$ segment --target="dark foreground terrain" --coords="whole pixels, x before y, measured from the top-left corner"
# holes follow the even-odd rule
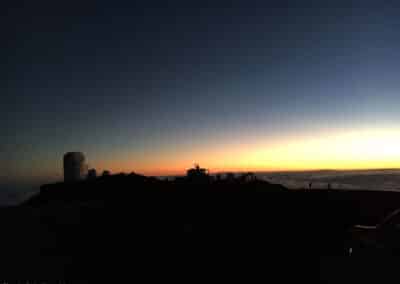
[[[172,279],[188,282],[240,279],[247,282],[256,279],[277,283],[287,280],[336,283],[369,281],[383,283],[388,282],[395,277],[399,278],[400,264],[395,251],[388,254],[358,257],[349,255],[349,230],[356,224],[375,224],[392,211],[400,207],[400,194],[391,192],[345,191],[290,191],[283,187],[256,180],[247,181],[225,180],[211,182],[186,180],[164,181],[133,174],[103,177],[95,180],[69,184],[43,185],[40,193],[19,206],[2,209],[0,213],[1,235],[0,249],[1,257],[1,276],[5,278],[34,279],[84,279],[108,276],[114,278],[126,276],[138,280],[144,278],[146,283],[155,278],[166,282]]]

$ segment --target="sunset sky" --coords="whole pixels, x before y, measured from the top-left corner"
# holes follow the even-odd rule
[[[136,172],[153,175],[181,174],[195,162],[214,171],[396,168],[400,167],[400,63],[400,5],[395,1],[281,1],[85,1],[60,3],[56,1],[12,1],[7,9],[2,9],[2,25],[7,29],[1,40],[7,44],[2,48],[1,131],[2,184],[46,182],[62,179],[62,155],[69,151],[84,151],[90,167],[115,172]]]

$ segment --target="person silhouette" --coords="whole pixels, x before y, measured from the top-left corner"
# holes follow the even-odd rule
[[[312,182],[310,182],[309,185],[309,190],[313,189],[312,188]]]

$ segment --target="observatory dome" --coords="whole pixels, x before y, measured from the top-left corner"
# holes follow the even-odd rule
[[[64,181],[66,182],[70,182],[82,180],[86,175],[87,173],[87,168],[85,162],[85,157],[83,153],[79,152],[69,152],[64,155],[63,161],[64,169]]]

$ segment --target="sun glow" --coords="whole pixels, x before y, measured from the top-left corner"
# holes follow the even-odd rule
[[[265,171],[292,170],[341,169],[361,169],[398,168],[400,164],[400,131],[393,129],[387,130],[363,130],[327,132],[304,136],[268,137],[254,137],[246,139],[236,139],[241,142],[221,143],[217,144],[205,143],[204,147],[189,147],[173,151],[168,150],[167,155],[164,148],[159,154],[155,152],[151,155],[144,156],[140,159],[134,154],[124,153],[123,158],[103,163],[104,167],[108,167],[114,172],[129,172],[133,171],[149,175],[173,175],[184,174],[186,169],[192,166],[195,161],[213,172],[222,171]]]
[[[299,169],[320,169],[324,168],[337,169],[353,169],[398,167],[400,164],[400,131],[390,130],[362,130],[360,131],[354,131],[319,135],[315,137],[307,137],[290,141],[281,142],[282,144],[271,147],[259,148],[254,151],[247,157],[242,157],[248,165],[252,165],[256,168]]]

